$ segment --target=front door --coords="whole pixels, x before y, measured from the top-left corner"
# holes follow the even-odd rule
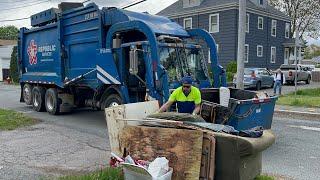
[[[290,56],[289,52],[289,48],[285,48],[284,55],[284,64],[288,64],[289,60],[289,54]]]

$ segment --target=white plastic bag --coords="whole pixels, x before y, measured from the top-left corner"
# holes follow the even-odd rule
[[[149,164],[148,171],[152,176],[154,178],[160,177],[164,175],[169,171],[169,167],[168,160],[164,157],[159,157],[157,158]]]

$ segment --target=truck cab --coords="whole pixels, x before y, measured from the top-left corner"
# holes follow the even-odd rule
[[[206,61],[204,58],[203,51],[200,45],[190,44],[184,44],[181,42],[174,43],[161,40],[158,45],[159,61],[158,67],[159,69],[158,81],[154,89],[161,97],[164,101],[168,99],[170,91],[180,86],[180,81],[183,76],[192,76],[195,81],[194,85],[200,88],[207,88],[211,86]],[[140,102],[148,99],[152,99],[152,97],[148,97],[150,89],[153,83],[152,74],[152,63],[150,45],[149,41],[139,41],[137,42],[123,44],[120,48],[115,48],[113,51],[113,56],[115,58],[119,72],[120,78],[124,84],[128,92],[126,102]]]

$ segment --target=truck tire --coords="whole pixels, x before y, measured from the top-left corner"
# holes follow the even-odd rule
[[[311,78],[309,75],[306,81],[306,84],[310,84]]]
[[[22,91],[23,93],[23,98],[24,102],[28,105],[32,105],[32,85],[28,84],[24,84]]]
[[[256,90],[260,90],[261,88],[261,82],[259,80],[256,85]]]
[[[58,97],[58,93],[56,88],[51,88],[47,90],[45,94],[45,107],[48,113],[54,115],[56,115],[60,113],[60,101]]]
[[[32,105],[34,110],[38,112],[43,112],[45,109],[44,100],[45,102],[45,89],[42,87],[37,86],[32,89]]]
[[[116,106],[123,104],[123,102],[120,96],[116,94],[112,94],[108,96],[103,100],[101,107],[102,111],[103,110],[106,108]]]

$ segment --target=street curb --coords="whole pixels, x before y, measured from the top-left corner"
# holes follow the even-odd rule
[[[285,116],[289,118],[299,117],[300,118],[308,118],[306,119],[311,120],[320,121],[320,113],[305,112],[289,110],[275,110],[274,112],[275,116]]]

